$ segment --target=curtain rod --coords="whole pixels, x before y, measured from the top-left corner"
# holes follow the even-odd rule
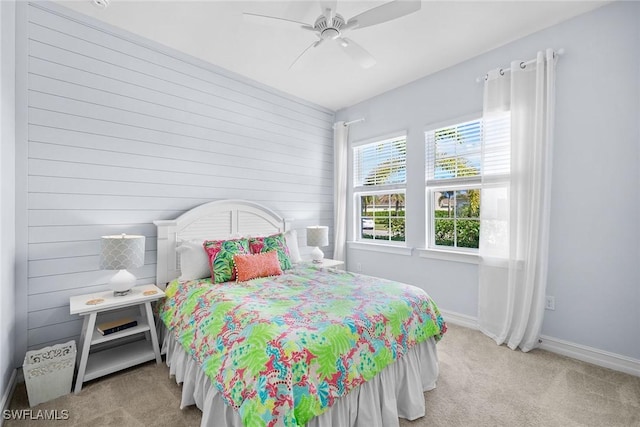
[[[347,127],[353,124],[366,121],[365,120],[364,116],[363,118],[360,118],[349,121],[344,122],[346,121],[335,122],[332,127],[335,130],[337,126],[343,125],[341,126],[346,127]]]
[[[521,68],[525,68],[526,66],[531,64],[535,62],[537,60],[535,59],[531,59],[533,60],[525,61],[521,62],[520,65]],[[488,77],[488,73],[484,75],[476,77],[476,83],[480,83],[482,81],[487,79]],[[556,54],[557,55],[560,56],[564,54],[565,51],[564,48],[561,48],[556,51],[554,51],[554,58]],[[500,74],[504,76],[504,72],[510,71],[510,67],[508,68],[501,68],[500,70]]]
[[[363,118],[355,119],[344,123],[345,126],[348,126],[352,124],[361,122],[365,121],[365,120],[364,116]]]

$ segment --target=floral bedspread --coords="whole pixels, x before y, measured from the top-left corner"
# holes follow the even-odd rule
[[[303,265],[276,277],[257,279],[242,283],[231,282],[214,284],[208,279],[183,282],[174,281],[166,289],[167,297],[159,308],[161,318],[189,354],[195,358],[228,404],[238,410],[244,426],[301,426],[325,411],[339,398],[376,375],[385,367],[401,357],[413,346],[433,336],[438,340],[447,329],[436,305],[423,290],[412,286],[377,278]]]

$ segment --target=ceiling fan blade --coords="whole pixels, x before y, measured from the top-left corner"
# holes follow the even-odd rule
[[[373,56],[361,46],[350,39],[343,38],[336,39],[338,43],[348,55],[362,67],[366,69],[374,66],[377,62]]]
[[[324,40],[325,39],[319,39],[311,44],[300,53],[291,64],[288,69],[291,69],[299,60],[304,54],[312,48],[314,48],[321,44]]]
[[[278,17],[257,14],[245,12],[242,17],[249,22],[254,22],[263,24],[276,25],[283,27],[293,28],[294,27],[313,30],[313,25],[306,23],[289,19]]]
[[[362,28],[390,21],[415,12],[421,9],[421,0],[394,0],[359,14],[348,20],[348,25],[351,25],[353,21],[357,21],[356,29]]]

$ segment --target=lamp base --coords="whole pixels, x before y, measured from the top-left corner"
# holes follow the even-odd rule
[[[318,247],[313,247],[315,248],[311,251],[311,255],[313,263],[320,264],[322,263],[324,258],[324,254],[320,248]]]
[[[127,294],[130,292],[131,288],[135,286],[136,282],[136,277],[125,269],[118,271],[111,279],[109,282],[109,286],[113,291],[115,296],[122,296]]]

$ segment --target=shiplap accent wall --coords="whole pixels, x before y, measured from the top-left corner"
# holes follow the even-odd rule
[[[123,233],[146,235],[146,265],[135,272],[141,284],[155,280],[156,232],[153,219],[171,219],[191,208],[214,199],[237,198],[263,203],[290,220],[303,239],[305,225],[333,223],[333,163],[332,134],[334,112],[287,95],[188,56],[49,3],[30,3],[28,7],[28,195],[28,348],[35,348],[78,337],[82,320],[69,314],[69,296],[105,290],[110,273],[99,270],[100,235]]]

